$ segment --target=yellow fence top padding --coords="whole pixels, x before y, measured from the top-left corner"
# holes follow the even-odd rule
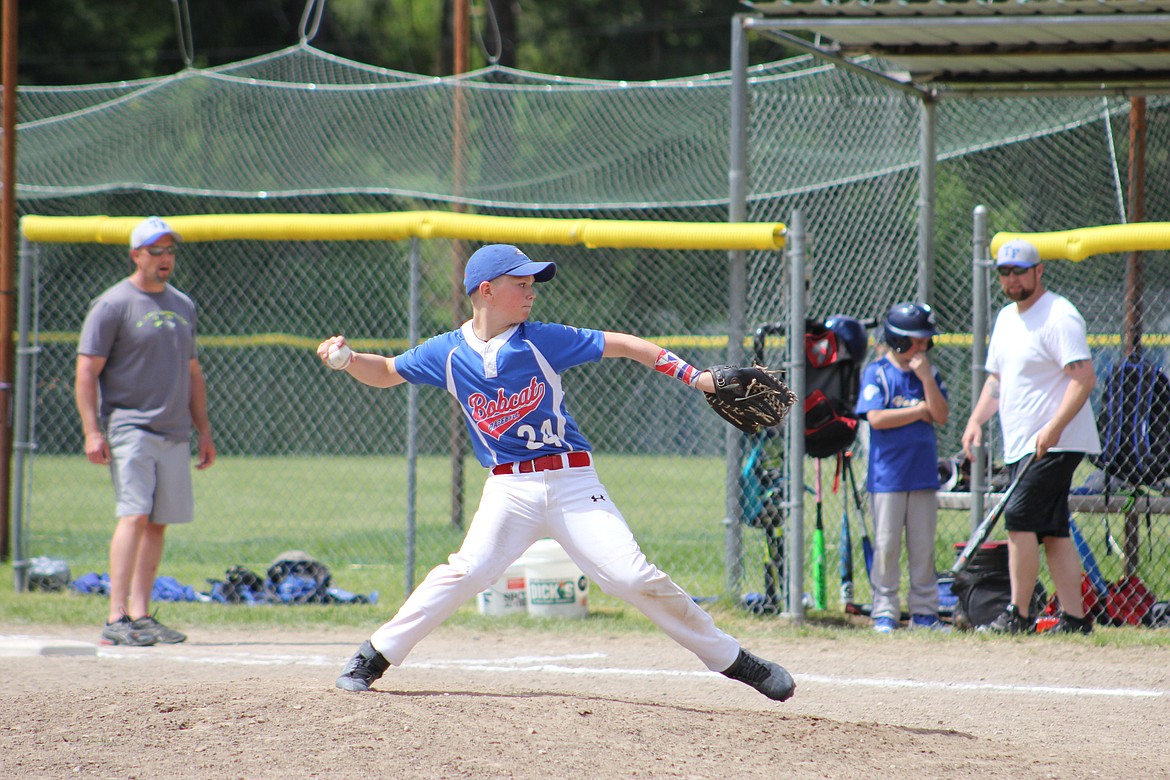
[[[786,229],[782,223],[712,223],[503,217],[430,211],[360,214],[312,214],[210,215],[162,216],[188,243],[230,240],[301,241],[405,240],[413,237],[469,240],[490,243],[581,245],[591,248],[632,248],[697,250],[763,250],[784,248]],[[26,215],[20,224],[23,236],[32,242],[117,244],[128,245],[130,233],[142,217],[111,217],[107,216],[57,217]]]
[[[1068,259],[1074,261],[1080,261],[1094,255],[1124,252],[1170,250],[1170,223],[1161,222],[1089,227],[1056,232],[1034,233],[997,233],[992,240],[990,250],[993,258],[1001,245],[1008,241],[1019,238],[1027,240],[1037,247],[1042,260]]]

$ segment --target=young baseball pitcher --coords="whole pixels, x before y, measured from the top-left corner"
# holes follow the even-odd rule
[[[337,688],[365,692],[392,665],[401,665],[414,646],[466,601],[493,584],[538,538],[553,537],[587,577],[608,593],[637,607],[673,639],[695,654],[709,669],[749,685],[772,700],[787,701],[796,689],[792,676],[781,666],[754,656],[716,626],[710,616],[672,579],[647,561],[619,510],[613,505],[594,468],[591,447],[568,411],[560,373],[574,366],[611,357],[629,358],[709,394],[716,394],[716,380],[747,381],[750,370],[724,366],[708,371],[697,370],[670,352],[633,335],[529,321],[537,283],[552,279],[557,269],[553,262],[534,262],[514,245],[487,245],[474,252],[466,266],[464,284],[473,306],[473,318],[456,330],[434,337],[394,358],[352,352],[341,335],[321,342],[316,352],[327,365],[373,387],[392,387],[408,382],[445,388],[460,403],[479,463],[491,470],[478,508],[459,551],[433,569],[390,619],[359,647],[336,681]]]

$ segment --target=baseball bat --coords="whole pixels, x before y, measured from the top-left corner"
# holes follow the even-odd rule
[[[950,569],[950,574],[955,577],[965,571],[977,550],[986,540],[1023,476],[1034,460],[1031,454],[1025,457],[1014,478],[994,507],[986,514],[984,518],[972,533],[964,548]]]
[[[1109,594],[1109,586],[1100,569],[1097,560],[1084,536],[1071,516],[1069,519],[1070,533],[1081,559],[1087,576],[1103,607]]]
[[[862,532],[862,543],[863,557],[866,568],[867,577],[872,578],[874,552],[869,532],[869,525],[865,514],[865,510],[856,483],[851,464],[851,453],[845,453],[846,475],[850,484],[855,506],[860,517]]]
[[[1124,553],[1111,531],[1109,520],[1109,513],[1104,514],[1104,522],[1106,543],[1105,554],[1107,557],[1112,553],[1116,553],[1119,557],[1124,558]],[[1120,512],[1121,516],[1126,516],[1130,511],[1136,501],[1136,492],[1129,495],[1123,507]],[[1105,494],[1108,503],[1108,490]]]
[[[822,510],[823,504],[822,495],[821,462],[819,458],[815,461],[816,520],[813,542],[813,585],[814,607],[819,610],[827,610],[826,554]]]
[[[852,603],[854,596],[852,546],[850,523],[848,512],[848,498],[842,493],[842,523],[840,540],[841,603],[843,608]]]

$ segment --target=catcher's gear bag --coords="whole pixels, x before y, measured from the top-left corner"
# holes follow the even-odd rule
[[[859,321],[839,314],[824,321],[806,320],[805,349],[806,366],[805,427],[805,449],[808,456],[815,458],[830,457],[848,448],[856,440],[858,417],[853,411],[858,395],[865,343],[851,326],[856,323],[864,337],[864,325]]]
[[[704,397],[715,412],[744,433],[752,434],[761,428],[774,427],[782,422],[796,401],[796,396],[780,378],[780,372],[757,363],[750,367],[725,365],[709,367],[715,386],[715,393],[704,393]]]

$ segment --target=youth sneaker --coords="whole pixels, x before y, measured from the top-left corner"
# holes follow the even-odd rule
[[[779,665],[759,658],[741,647],[737,660],[726,670],[722,672],[724,676],[744,683],[755,689],[770,699],[783,702],[790,698],[795,690],[795,683],[791,675]]]
[[[380,678],[390,666],[390,662],[373,647],[370,641],[366,640],[359,648],[351,658],[336,681],[336,687],[347,691],[368,691],[372,683]]]
[[[937,615],[929,614],[916,614],[911,616],[910,625],[910,629],[925,629],[938,632],[948,633],[950,629]]]
[[[157,643],[168,644],[177,644],[186,641],[187,635],[161,623],[152,615],[148,615],[135,619],[130,623],[134,629],[140,632],[154,634]]]
[[[145,647],[154,645],[158,641],[156,636],[152,633],[136,629],[128,616],[123,615],[119,620],[112,623],[106,623],[101,632],[101,644],[106,645],[119,645]]]
[[[899,626],[898,622],[893,617],[885,616],[881,616],[873,618],[873,630],[878,633],[885,634],[889,634],[897,630]]]
[[[1093,619],[1088,616],[1077,618],[1061,612],[1058,621],[1047,633],[1055,633],[1078,634],[1087,635],[1092,633],[1093,629]]]
[[[978,632],[1006,634],[1028,633],[1034,630],[1035,619],[1021,616],[1016,605],[1009,603],[1002,613],[990,623],[976,627]]]

